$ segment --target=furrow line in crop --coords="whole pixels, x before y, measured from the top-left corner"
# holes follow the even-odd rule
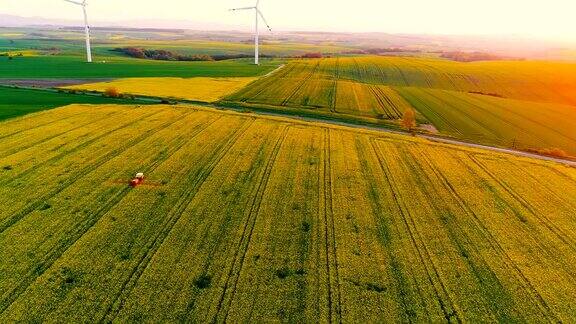
[[[403,110],[402,112],[398,106],[396,104],[388,95],[382,88],[378,88],[379,91],[382,95],[384,99],[389,105],[390,109],[392,109],[392,119],[401,118],[403,114]],[[396,91],[391,88],[388,88],[388,90],[399,96]]]
[[[330,286],[332,286],[332,272],[334,275],[336,296],[330,300],[335,305],[329,304],[330,310],[334,306],[338,324],[342,322],[341,301],[340,281],[338,259],[336,250],[335,225],[333,209],[333,201],[332,196],[333,194],[331,160],[331,131],[328,127],[325,131],[324,142],[324,200],[324,213],[326,229],[325,233],[327,242],[326,243],[328,267],[329,267],[329,276],[328,281]],[[333,288],[329,290],[331,295]],[[332,261],[330,261],[330,254],[332,257]],[[332,322],[332,317],[329,318]]]
[[[390,119],[396,119],[400,117],[401,115],[395,104],[388,96],[381,87],[376,86],[375,91],[375,93],[378,99],[381,103],[382,108],[386,111],[385,112],[389,118]]]
[[[271,173],[277,158],[278,154],[291,126],[284,126],[282,131],[275,144],[270,157],[267,161],[265,169],[261,177],[246,220],[242,232],[241,238],[232,261],[230,269],[219,300],[218,306],[211,322],[216,322],[221,311],[223,311],[224,321],[226,323],[230,308],[234,298],[239,278],[253,233],[262,201],[269,183]],[[226,306],[223,305],[225,300],[226,294],[230,288],[230,297]],[[237,273],[233,270],[238,267]]]
[[[112,196],[99,208],[78,226],[72,234],[68,235],[64,241],[60,242],[59,246],[51,250],[43,259],[43,264],[33,269],[24,277],[19,286],[13,289],[5,300],[0,303],[0,313],[4,312],[36,279],[41,276],[77,241],[91,228],[112,208],[117,204],[131,191],[131,187],[127,186],[119,190]],[[161,158],[155,159],[153,163],[143,168],[143,172],[150,173],[169,157],[174,151],[170,154],[167,154]],[[127,143],[123,148],[124,150],[118,149],[116,155],[135,144],[149,137],[150,131],[143,134],[136,139]],[[157,128],[156,131],[163,130],[180,121],[180,119],[174,119]],[[110,160],[107,158],[101,160],[90,172]],[[181,144],[175,147],[179,148],[187,142],[182,140]]]
[[[419,60],[401,59],[405,62],[409,64],[415,64],[419,65],[423,67],[420,71],[424,72],[425,71],[428,73],[423,73],[425,82],[428,88],[436,88],[432,82],[431,80],[438,79],[439,79],[439,75],[442,75],[442,71],[440,69],[428,64],[418,61]],[[430,73],[430,71],[434,71],[438,72],[438,75],[437,74],[435,79],[431,77],[432,73]],[[455,87],[455,84],[452,85]]]
[[[318,195],[318,202],[319,210],[316,215],[316,220],[318,225],[313,227],[316,234],[316,239],[318,246],[316,254],[316,279],[317,285],[315,290],[316,294],[316,313],[319,318],[324,318],[323,313],[321,311],[322,307],[321,305],[323,297],[322,279],[323,274],[321,271],[324,257],[321,244],[323,230],[321,224],[323,223],[322,206],[325,204],[323,195],[321,194],[325,175],[319,168],[317,180],[317,184],[319,192]],[[325,151],[325,140],[323,144],[319,149]],[[329,284],[327,284],[328,299],[330,297]],[[328,309],[332,308],[329,299]],[[326,278],[327,283],[329,283],[329,278]],[[322,164],[323,160],[319,160]],[[327,268],[326,273],[328,277]]]
[[[300,90],[304,88],[304,86],[316,73],[320,65],[319,61],[311,71],[296,88],[289,96],[285,98],[281,105],[282,106],[287,106],[289,102],[293,99]]]
[[[390,111],[389,111],[388,107],[393,107],[393,105],[388,99],[384,93],[375,85],[369,85],[369,87],[370,91],[378,103],[380,110],[381,111],[376,111],[376,113],[383,113],[386,115],[387,119],[394,119],[395,115],[394,117]]]
[[[42,205],[44,201],[58,194],[71,185],[88,175],[88,174],[109,161],[110,158],[118,155],[131,147],[137,143],[144,141],[149,135],[169,127],[179,121],[177,120],[171,120],[159,126],[147,131],[139,136],[125,143],[118,148],[101,157],[93,163],[80,169],[78,173],[62,182],[55,189],[40,197],[35,201],[29,204],[19,212],[13,215],[7,221],[0,224],[0,233],[2,233],[11,226]]]
[[[328,296],[328,321],[332,323],[332,318],[333,292],[331,280],[332,277],[331,272],[332,268],[330,265],[330,246],[329,233],[328,229],[329,227],[327,215],[327,193],[326,195],[329,173],[327,166],[329,164],[326,160],[330,150],[330,147],[328,139],[330,130],[327,127],[324,131],[324,138],[323,171],[322,169],[323,177],[323,181],[321,189],[322,192],[320,196],[322,200],[323,211],[321,211],[323,218],[322,222],[318,222],[324,224],[323,233],[325,251],[324,252],[323,261],[325,261],[326,272],[327,276],[326,281]]]
[[[155,237],[151,240],[146,252],[142,256],[137,265],[125,281],[114,300],[110,305],[102,318],[97,322],[112,322],[123,308],[126,300],[136,286],[140,278],[159,249],[163,244],[184,212],[188,207],[204,182],[220,162],[223,157],[227,154],[237,141],[251,126],[255,122],[252,120],[243,125],[225,142],[221,146],[210,158],[205,167],[191,175],[187,179],[189,185],[183,193],[170,211],[168,216]]]
[[[406,77],[401,67],[396,64],[393,64],[393,65],[397,70],[402,79],[403,83],[404,81],[404,86],[412,86]]]
[[[335,73],[333,85],[333,90],[331,104],[330,111],[335,113],[336,112],[337,112],[336,108],[338,92],[338,84],[340,80],[339,62],[339,58],[336,58],[335,65]]]
[[[393,174],[389,167],[383,162],[387,160],[378,147],[375,138],[371,138],[371,144],[378,157],[379,163],[382,170],[386,177],[386,181],[392,190],[394,202],[397,206],[409,236],[421,262],[425,267],[429,283],[433,288],[438,302],[447,321],[451,321],[451,317],[455,317],[457,322],[461,323],[462,321],[448,292],[445,285],[441,279],[438,270],[432,261],[428,250],[424,247],[423,251],[419,246],[418,241],[423,242],[422,238],[416,229],[414,221],[407,206],[398,197],[400,190],[393,179],[389,175]],[[437,286],[436,281],[438,282],[444,296],[441,296]],[[443,297],[449,302],[450,311],[445,303]],[[436,277],[436,280],[432,277]]]

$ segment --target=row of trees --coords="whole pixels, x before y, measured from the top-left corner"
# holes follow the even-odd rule
[[[159,50],[130,47],[118,48],[112,50],[112,51],[121,53],[130,57],[141,59],[159,60],[166,61],[219,61],[246,58],[252,58],[254,54],[229,54],[209,55],[205,54],[185,55],[180,54],[166,50]],[[311,59],[324,57],[323,53],[319,52],[310,52],[312,53],[307,53],[297,56],[293,56],[293,58],[302,58]],[[272,58],[276,56],[261,54],[260,57],[265,58]]]
[[[466,52],[456,51],[454,52],[443,52],[440,56],[443,58],[449,59],[454,61],[463,62],[488,61],[494,61],[498,60],[509,59],[507,58],[488,53],[480,52]]]
[[[183,55],[169,51],[165,50],[155,50],[130,47],[125,48],[117,48],[112,50],[129,56],[134,58],[145,59],[157,60],[170,61],[214,61],[214,58],[209,55],[202,54],[190,55]]]

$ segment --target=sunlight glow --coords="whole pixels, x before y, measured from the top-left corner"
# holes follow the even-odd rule
[[[447,34],[504,35],[519,35],[570,41],[576,41],[576,26],[573,22],[573,15],[576,10],[576,0],[527,1],[519,0],[438,0],[434,1],[420,0],[387,1],[377,0],[334,1],[330,0],[294,0],[288,1],[262,0],[262,9],[276,30],[303,30],[369,32]],[[245,29],[251,26],[251,21],[246,15],[234,15],[227,12],[229,8],[254,4],[252,0],[214,0],[210,1],[186,0],[164,0],[160,2],[147,0],[90,0],[91,20],[98,23],[110,22],[141,21],[148,27],[182,27],[185,20],[209,29]],[[75,20],[78,16],[77,9],[59,0],[1,0],[0,14],[6,14]]]

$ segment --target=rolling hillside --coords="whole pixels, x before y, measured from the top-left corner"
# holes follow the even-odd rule
[[[419,122],[431,123],[444,134],[471,141],[492,145],[521,148],[559,148],[572,155],[576,155],[576,64],[544,62],[485,62],[463,63],[434,59],[390,57],[347,57],[315,60],[302,60],[292,61],[279,72],[257,82],[229,97],[225,100],[245,106],[315,114],[319,116],[384,123],[399,119],[405,109],[412,107],[420,113]]]

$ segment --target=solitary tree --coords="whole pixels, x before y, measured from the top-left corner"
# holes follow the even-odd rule
[[[414,110],[409,108],[405,110],[401,123],[404,128],[409,131],[412,131],[417,126],[416,122],[416,118]]]

